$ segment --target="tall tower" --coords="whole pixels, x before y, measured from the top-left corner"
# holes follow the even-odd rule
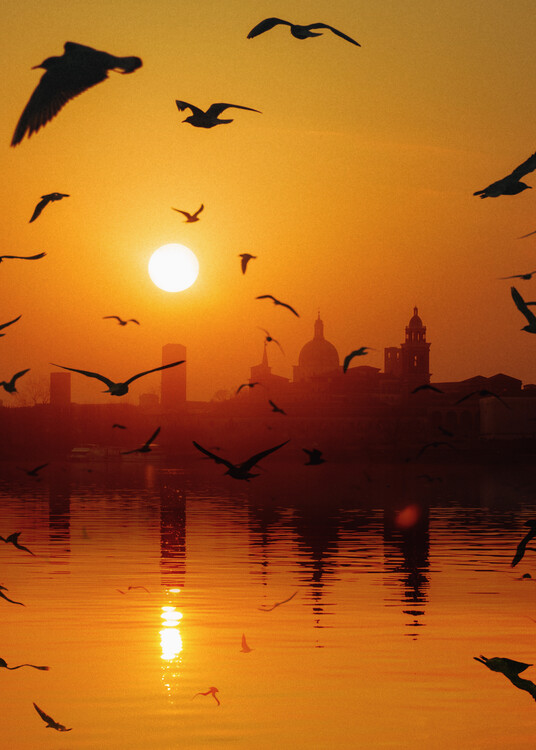
[[[418,308],[414,306],[414,314],[405,330],[405,341],[401,346],[401,377],[410,389],[423,384],[429,384],[430,380],[429,363],[429,351],[431,344],[426,342],[426,328],[418,314]]]
[[[161,371],[161,405],[163,410],[170,411],[178,411],[184,409],[186,405],[186,362],[176,367]],[[162,364],[166,365],[176,361],[186,360],[186,349],[183,345],[177,344],[167,344],[162,347]]]

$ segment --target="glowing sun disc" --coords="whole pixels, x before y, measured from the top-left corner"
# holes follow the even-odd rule
[[[194,253],[186,246],[176,243],[172,243],[159,247],[152,255],[148,264],[148,272],[151,279],[156,286],[165,291],[172,292],[182,291],[188,288],[196,281],[199,271],[199,263]]]

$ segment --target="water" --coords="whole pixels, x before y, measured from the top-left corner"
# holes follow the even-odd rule
[[[25,662],[51,666],[49,673],[32,669],[0,670],[3,704],[1,747],[33,750],[37,747],[148,750],[212,748],[262,749],[423,748],[532,748],[536,710],[533,698],[472,658],[481,654],[533,662],[536,648],[536,579],[521,579],[536,568],[536,552],[529,549],[516,569],[509,566],[517,545],[526,532],[525,521],[536,516],[531,470],[433,467],[321,467],[277,468],[246,484],[221,476],[217,465],[179,471],[139,459],[129,464],[56,464],[43,471],[41,481],[33,480],[6,465],[0,478],[1,536],[17,531],[34,555],[0,544],[0,581],[23,607],[0,600],[0,655],[10,666]],[[32,702],[73,731],[61,734],[45,727]],[[252,652],[240,652],[243,633]],[[214,686],[220,706],[211,694],[196,696]]]

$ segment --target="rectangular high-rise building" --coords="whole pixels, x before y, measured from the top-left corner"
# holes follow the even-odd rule
[[[69,406],[71,403],[71,374],[68,372],[50,372],[50,406]]]
[[[186,362],[176,367],[161,371],[161,405],[163,410],[168,411],[176,411],[184,409],[186,404]],[[165,344],[162,349],[162,364],[166,365],[176,361],[186,360],[186,349],[183,345],[177,344]]]

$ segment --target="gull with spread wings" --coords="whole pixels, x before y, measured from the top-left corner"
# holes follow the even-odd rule
[[[511,295],[517,307],[527,320],[528,324],[520,329],[531,333],[536,333],[536,317],[533,312],[529,309],[528,305],[515,287],[511,287]]]
[[[144,445],[139,448],[128,451],[122,452],[122,455],[126,455],[139,452],[140,453],[146,453],[151,452],[151,443],[155,440],[159,433],[161,428],[159,426],[148,440],[144,444]]]
[[[245,274],[246,272],[247,267],[248,263],[251,259],[255,259],[258,257],[252,255],[248,253],[243,253],[238,255],[241,259],[241,266],[242,274]]]
[[[30,368],[20,371],[13,375],[10,381],[0,381],[0,386],[2,386],[6,392],[11,393],[17,393],[16,386],[16,381],[26,373],[28,372]]]
[[[536,152],[525,161],[513,170],[509,175],[489,185],[484,189],[474,192],[473,195],[478,196],[482,199],[488,197],[498,197],[502,195],[515,195],[527,189],[531,189],[531,186],[521,182],[521,178],[528,174],[536,169]]]
[[[260,111],[246,106],[223,103],[214,103],[205,111],[193,105],[183,101],[176,100],[176,104],[179,111],[190,109],[193,113],[182,121],[187,122],[194,126],[208,129],[220,124],[232,123],[233,119],[218,119],[218,117],[226,108],[237,108],[260,113]]]
[[[249,458],[245,461],[237,465],[232,463],[226,459],[220,457],[193,441],[193,445],[200,451],[217,463],[224,464],[227,468],[226,474],[233,478],[248,481],[252,478],[260,475],[249,472],[259,461],[287,444],[290,441],[288,440],[276,446],[258,453]]]
[[[271,299],[274,303],[276,305],[282,306],[286,308],[296,316],[300,317],[296,310],[288,304],[280,301],[272,295],[261,295],[256,297],[256,299]]]
[[[72,728],[67,728],[63,725],[57,722],[49,716],[33,702],[33,706],[39,715],[46,724],[48,728],[52,728],[58,731],[63,732],[72,731]]]
[[[103,316],[103,319],[113,319],[117,320],[119,325],[122,326],[126,326],[128,322],[132,322],[139,326],[140,324],[138,320],[134,319],[122,320],[119,316],[115,315],[111,315],[109,316]]]
[[[0,668],[5,668],[9,670],[15,670],[24,667],[30,667],[42,671],[49,671],[50,668],[47,666],[39,666],[27,663],[26,663],[11,667],[8,666],[6,661],[2,658],[0,658]]]
[[[182,214],[186,217],[185,223],[193,223],[199,221],[199,214],[204,210],[204,206],[205,205],[201,204],[200,208],[193,214],[183,210],[177,209],[172,207],[172,211],[173,210]]]
[[[321,31],[311,31],[314,29],[326,29],[330,31],[349,42],[357,46],[361,46],[357,41],[332,26],[320,22],[307,25],[303,25],[293,24],[287,21],[273,17],[265,19],[258,24],[248,33],[247,38],[250,39],[270,30],[277,25],[281,24],[289,26],[292,36],[301,40],[322,35]]]
[[[17,549],[22,550],[20,551],[25,551],[34,556],[35,556],[33,552],[26,547],[20,544],[18,540],[22,532],[16,532],[11,534],[5,538],[0,535],[0,541],[1,541],[7,544],[10,543]]]
[[[58,192],[53,193],[41,196],[41,199],[35,208],[32,216],[28,223],[31,223],[37,219],[40,215],[43,210],[48,204],[48,203],[60,200],[65,197],[70,197],[70,194],[62,194]]]
[[[0,263],[7,259],[18,259],[35,260],[43,258],[46,254],[45,251],[31,256],[5,255],[0,255]]]
[[[123,382],[115,382],[104,376],[94,372],[63,366],[51,363],[53,366],[57,366],[70,371],[79,373],[88,377],[97,379],[106,384],[108,388],[104,393],[109,393],[113,396],[124,396],[128,391],[128,386],[137,379],[151,373],[177,366],[183,363],[185,360],[175,362],[151,369],[151,370],[142,372],[135,375]]]

